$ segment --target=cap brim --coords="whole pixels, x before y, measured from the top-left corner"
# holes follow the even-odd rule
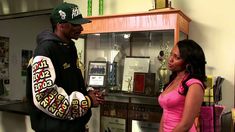
[[[68,21],[73,24],[84,24],[92,22],[91,21],[91,20],[84,18],[78,18],[80,19],[76,19],[71,21]]]

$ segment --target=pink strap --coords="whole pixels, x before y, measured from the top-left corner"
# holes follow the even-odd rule
[[[193,79],[189,79],[186,83],[186,84],[189,88],[192,84],[197,84],[201,85],[201,86],[204,92],[204,87],[200,80],[192,78]],[[184,89],[182,85],[181,85],[178,90],[179,90],[179,92],[183,93]]]
[[[189,88],[192,84],[198,83],[197,84],[201,85],[202,88],[204,88],[204,87],[200,80],[192,78],[193,79],[189,79],[186,83],[186,84]]]

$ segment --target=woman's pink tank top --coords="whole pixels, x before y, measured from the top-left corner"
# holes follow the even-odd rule
[[[180,121],[182,117],[185,101],[185,96],[178,93],[180,92],[177,91],[181,91],[182,92],[184,90],[182,85],[181,84],[178,88],[164,95],[160,94],[159,98],[158,96],[158,101],[160,105],[163,109],[163,128],[164,132],[172,132],[172,131],[175,127]],[[203,88],[203,84],[197,79],[191,79],[186,82],[187,87],[188,86],[189,86],[196,83],[200,84]],[[193,125],[190,130],[189,132],[196,132],[196,127]]]

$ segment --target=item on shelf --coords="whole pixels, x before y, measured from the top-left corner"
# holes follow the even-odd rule
[[[99,15],[103,15],[104,13],[104,0],[99,0]]]
[[[107,76],[107,62],[105,61],[91,61],[89,62],[88,75],[88,85],[94,87],[104,87],[106,86]]]
[[[133,92],[136,93],[144,94],[145,86],[145,73],[134,72],[134,77],[133,88]]]
[[[109,66],[108,71],[109,69],[108,76],[108,85],[111,86],[116,86],[117,84],[117,62],[112,62],[114,63],[110,63]]]
[[[213,88],[209,87],[208,86],[205,90],[204,94],[203,105],[208,106],[210,106],[214,105],[214,99]]]
[[[149,69],[150,57],[135,57],[131,56],[133,57],[127,57],[125,58],[124,67],[123,79],[122,86],[122,91],[133,92],[133,84],[134,76],[134,72],[143,72],[148,73],[149,71]]]
[[[167,6],[168,8],[172,8],[172,4],[170,0],[168,0],[168,5]]]
[[[169,48],[169,42],[165,43],[164,43],[160,45],[160,51],[158,57],[159,62],[160,60],[160,66],[157,71],[158,71],[159,83],[159,88],[158,92],[162,92],[164,86],[168,81],[168,79],[170,72],[167,68],[167,59],[169,56],[170,49]]]
[[[112,42],[116,43],[112,46],[111,53],[111,63],[117,63],[115,64],[116,70],[116,85],[109,88],[113,92],[121,92],[122,82],[124,66],[124,61],[126,56],[125,47],[126,45],[122,43],[123,44],[118,44],[116,41],[116,36],[113,34],[112,33],[113,38]]]
[[[155,9],[167,8],[168,6],[168,0],[155,0]]]
[[[85,70],[85,66],[83,62],[82,61],[82,50],[79,52],[78,53],[77,66],[83,73]]]
[[[146,73],[145,82],[145,90],[144,91],[145,95],[154,96],[156,95],[155,82],[155,77],[156,77],[155,73]]]
[[[213,106],[203,106],[201,107],[199,121],[200,119],[200,129],[204,131],[202,132],[215,132],[213,131],[218,132],[221,130],[221,117],[222,113],[225,108],[224,106],[219,105],[215,105]]]
[[[215,103],[218,104],[218,102],[222,100],[222,83],[224,82],[224,78],[220,76],[219,75],[216,79],[215,83],[213,87],[214,99]]]
[[[87,0],[88,4],[87,2],[87,16],[92,16],[92,0]]]
[[[146,95],[156,96],[155,95],[155,73],[148,73],[134,72],[134,76],[133,91],[135,93]]]
[[[167,68],[168,67],[162,66],[161,65],[159,69],[158,69],[159,83],[159,88],[158,92],[162,92],[163,89],[165,84],[166,84],[167,80],[167,79],[169,72]]]

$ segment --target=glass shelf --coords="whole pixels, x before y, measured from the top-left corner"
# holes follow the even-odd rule
[[[153,95],[157,95],[158,91],[158,80],[157,71],[160,65],[160,63],[157,57],[158,56],[163,44],[167,44],[169,46],[168,49],[170,51],[174,44],[174,34],[173,30],[166,30],[162,31],[153,31],[131,32],[105,33],[99,34],[90,34],[86,35],[86,50],[85,48],[86,53],[85,57],[86,63],[84,64],[88,67],[85,68],[88,69],[89,63],[91,61],[105,61],[109,64],[116,63],[115,76],[115,81],[114,85],[108,85],[111,83],[107,82],[106,88],[108,88],[108,91],[122,91],[123,87],[122,88],[123,78],[123,74],[125,66],[124,65],[125,58],[128,56],[141,57],[149,57],[150,59],[149,65],[149,69],[148,73],[154,73],[156,77],[155,78],[155,84],[152,88],[155,94]],[[85,76],[86,80],[88,80],[88,72],[86,69]],[[107,72],[110,73],[110,66]],[[108,80],[110,79],[105,79]],[[129,95],[132,96],[134,95]]]

